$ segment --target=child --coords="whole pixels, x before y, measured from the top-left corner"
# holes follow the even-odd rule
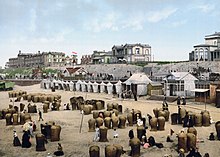
[[[98,142],[100,137],[99,127],[96,127],[95,132],[96,130],[95,135],[93,141],[96,142]]]

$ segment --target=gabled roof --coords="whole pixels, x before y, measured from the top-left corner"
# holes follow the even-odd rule
[[[66,70],[70,73],[68,74],[73,74],[74,73],[82,67],[76,67],[74,68],[66,68]]]
[[[193,80],[198,80],[198,79],[188,72],[171,72],[170,75],[166,76],[168,77],[173,76],[175,80],[184,80],[185,77],[189,75],[190,75]]]
[[[125,44],[124,47],[130,47],[139,46],[143,47],[150,48],[151,46],[147,44],[143,44],[138,43],[134,44]]]
[[[135,84],[147,84],[151,82],[152,82],[148,77],[146,74],[142,73],[136,73],[132,75],[129,79],[122,83],[129,85],[132,83]]]

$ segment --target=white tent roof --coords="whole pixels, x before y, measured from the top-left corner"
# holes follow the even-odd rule
[[[142,73],[135,73],[137,74],[133,74],[129,79],[124,82],[124,84],[129,85],[133,84],[131,83],[136,84],[146,84],[146,85],[150,83],[151,82],[152,82],[147,76],[146,74]]]

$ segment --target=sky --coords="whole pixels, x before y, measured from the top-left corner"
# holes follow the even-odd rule
[[[218,7],[220,4],[220,0],[127,0],[0,0],[0,66],[4,67],[9,58],[16,57],[20,49],[24,53],[32,53],[54,51],[59,52],[63,52],[67,55],[71,55],[72,51],[77,52],[79,60],[82,55],[92,54],[94,50],[101,50],[110,51],[112,46],[116,45],[141,43],[150,45],[152,49],[152,55],[155,61],[171,61],[188,60],[189,53],[193,50],[194,45],[204,43],[204,36],[220,31],[220,11]]]

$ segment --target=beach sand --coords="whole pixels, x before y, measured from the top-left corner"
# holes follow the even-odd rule
[[[128,126],[124,129],[117,129],[119,136],[118,138],[113,138],[113,129],[108,130],[108,138],[109,142],[93,142],[94,132],[88,132],[88,120],[92,118],[92,114],[83,116],[83,121],[81,133],[79,133],[82,116],[78,110],[65,111],[62,106],[60,111],[50,111],[47,113],[43,113],[44,121],[38,122],[38,114],[36,113],[31,114],[32,120],[36,120],[37,129],[35,133],[40,133],[40,124],[49,121],[53,121],[62,127],[59,144],[60,142],[62,144],[64,153],[66,157],[89,157],[89,147],[92,145],[98,145],[100,148],[100,157],[105,157],[105,146],[111,144],[118,144],[122,145],[124,150],[126,151],[130,150],[128,133],[130,129],[133,129],[136,137],[136,126],[130,127]],[[16,125],[6,126],[6,122],[4,118],[0,122],[0,156],[15,157],[25,157],[29,156],[38,157],[46,157],[48,152],[52,154],[57,150],[57,142],[53,142],[49,141],[45,146],[47,151],[41,152],[36,152],[36,141],[35,137],[31,138],[32,147],[30,148],[13,147],[13,129],[16,129],[20,142],[23,134],[21,125]],[[146,97],[138,98],[138,102],[131,99],[121,100],[110,95],[102,93],[91,93],[75,92],[56,90],[53,94],[58,94],[62,96],[62,105],[69,102],[69,99],[74,96],[82,96],[88,100],[91,99],[99,99],[104,100],[106,105],[109,102],[117,102],[123,106],[123,111],[127,108],[140,110],[145,117],[148,113],[153,116],[153,108],[162,108],[162,102],[158,101],[146,100]],[[161,142],[165,146],[162,148],[153,147],[146,149],[141,148],[141,156],[146,157],[161,157],[165,154],[170,154],[174,157],[178,155],[177,151],[177,138],[174,137],[174,142],[170,143],[166,143],[166,137],[170,132],[170,128],[172,128],[176,135],[183,127],[180,125],[171,125],[171,120],[165,124],[165,130],[153,132],[148,127],[147,133],[147,137],[154,136],[156,142]],[[220,141],[217,140],[213,141],[209,141],[208,138],[211,132],[214,132],[216,137],[215,124],[212,124],[208,127],[196,127],[198,134],[198,141],[197,146],[200,152],[203,156],[207,151],[211,157],[220,157]],[[23,90],[29,93],[53,93],[49,90],[41,89],[39,84],[31,86],[15,86],[15,90]],[[205,109],[205,105],[202,103],[187,102],[187,105],[183,107],[191,111],[198,113]],[[207,104],[206,107],[214,121],[220,121],[220,109],[214,107],[214,104]],[[13,103],[9,101],[8,92],[0,92],[0,109],[8,108],[9,104]],[[175,101],[172,103],[168,103],[170,114],[176,113],[178,109]],[[42,108],[42,103],[34,103],[40,108]],[[20,102],[15,102],[14,105],[19,106]],[[21,102],[28,104],[28,102],[22,100]],[[121,156],[128,156],[128,154],[126,153]]]

